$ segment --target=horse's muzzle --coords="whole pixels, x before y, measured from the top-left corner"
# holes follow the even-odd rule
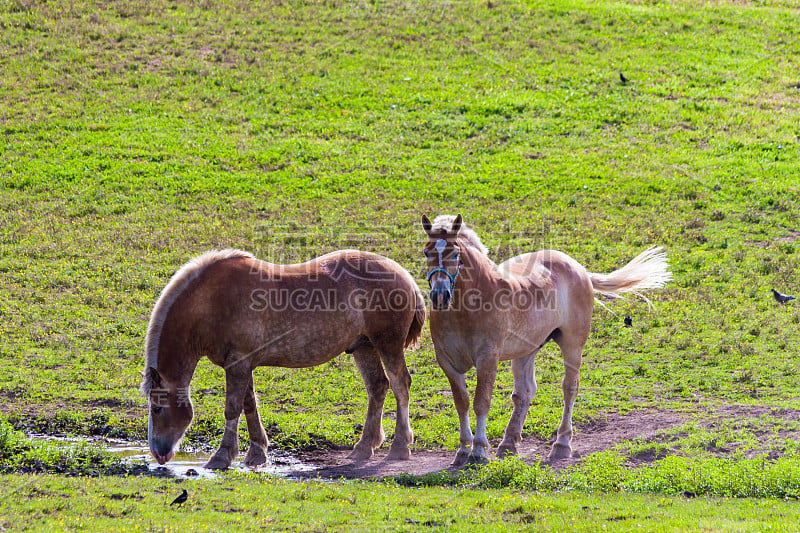
[[[449,306],[452,298],[452,294],[449,290],[442,288],[435,288],[431,290],[430,295],[432,303],[432,308],[435,310],[446,310]]]
[[[154,457],[159,464],[159,465],[163,465],[174,457],[175,453],[174,451],[170,451],[165,455],[158,455],[155,451],[151,450],[151,452]]]
[[[174,457],[175,453],[173,445],[162,442],[158,439],[149,443],[150,450],[152,455],[160,465],[163,465]]]

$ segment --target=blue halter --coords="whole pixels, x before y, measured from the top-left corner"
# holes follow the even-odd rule
[[[448,278],[451,284],[451,290],[455,283],[455,281],[459,273],[460,269],[460,263],[455,274],[450,274],[444,267],[439,267],[435,268],[429,272],[427,278],[429,285],[429,287],[432,286],[431,279],[434,274],[438,272],[445,274]]]

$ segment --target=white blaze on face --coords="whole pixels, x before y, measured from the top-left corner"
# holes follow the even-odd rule
[[[439,268],[443,268],[443,253],[447,245],[446,240],[442,239],[438,239],[436,242],[434,247],[438,254]]]
[[[153,428],[152,413],[149,412],[149,407],[148,409],[148,443],[152,443],[153,432]]]

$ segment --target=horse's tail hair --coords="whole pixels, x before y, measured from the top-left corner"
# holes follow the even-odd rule
[[[609,274],[589,273],[594,292],[613,298],[619,298],[621,293],[630,292],[642,298],[651,306],[649,299],[642,294],[642,290],[662,288],[673,277],[669,271],[667,255],[662,246],[653,246],[641,253],[623,267]]]
[[[419,288],[415,286],[415,313],[405,341],[404,348],[414,348],[418,347],[426,317],[426,310],[425,301]]]

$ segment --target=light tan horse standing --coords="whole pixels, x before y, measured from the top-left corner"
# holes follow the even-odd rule
[[[396,430],[387,459],[409,459],[413,435],[409,420],[410,375],[405,364],[404,350],[418,341],[425,321],[425,301],[411,275],[394,261],[379,255],[352,250],[334,252],[302,264],[280,265],[260,261],[250,254],[236,250],[210,251],[188,262],[173,277],[162,292],[151,315],[145,346],[145,370],[140,391],[149,398],[148,442],[153,455],[161,465],[172,458],[194,415],[188,388],[198,361],[204,356],[226,370],[225,427],[221,445],[205,467],[216,469],[226,469],[238,454],[238,423],[244,411],[251,444],[244,461],[247,466],[265,463],[268,440],[258,412],[252,372],[257,366],[308,367],[324,363],[344,352],[351,353],[365,383],[369,401],[363,431],[350,456],[355,459],[368,459],[384,440],[382,418],[385,396],[390,385],[397,403]]]
[[[514,388],[512,395],[513,411],[497,453],[499,457],[516,454],[531,401],[536,392],[535,355],[551,339],[560,346],[565,367],[562,385],[564,409],[550,457],[556,459],[571,456],[572,412],[578,389],[583,348],[588,338],[595,293],[611,295],[661,287],[671,279],[665,254],[658,248],[650,248],[612,274],[592,274],[568,255],[557,251],[546,250],[514,257],[499,265],[492,262],[476,233],[464,224],[461,216],[439,216],[432,222],[423,214],[422,225],[429,238],[425,248],[432,302],[430,329],[437,360],[449,380],[460,425],[460,447],[452,464],[461,465],[468,461],[480,463],[488,461],[486,424],[499,361],[511,360]],[[469,402],[465,373],[473,366],[478,370],[473,409],[477,418],[474,438],[470,427]]]

